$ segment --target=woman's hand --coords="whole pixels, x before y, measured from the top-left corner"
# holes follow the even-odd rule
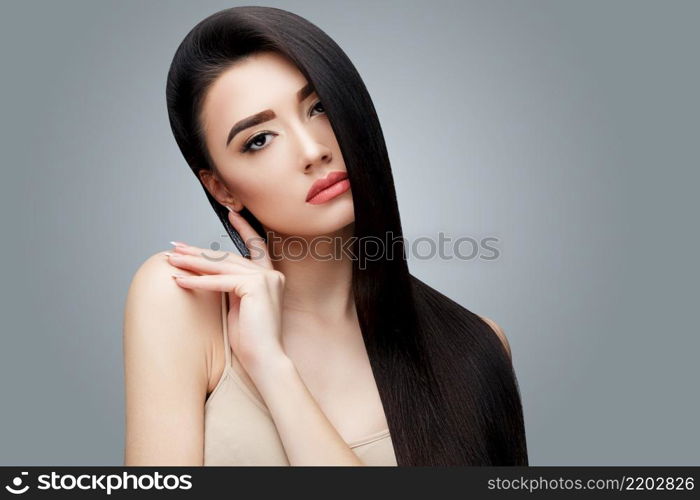
[[[285,280],[283,274],[272,267],[266,248],[262,258],[253,261],[232,253],[222,260],[208,256],[205,250],[196,247],[176,245],[175,252],[169,258],[171,263],[180,268],[204,274],[175,279],[181,287],[228,292],[231,305],[227,319],[230,345],[239,360],[252,379],[270,412],[291,465],[364,465],[345,442],[324,413],[306,386],[295,366],[283,350],[281,336],[281,314]],[[242,216],[232,211],[228,218],[246,243],[258,235]]]
[[[282,334],[281,316],[285,279],[284,275],[273,268],[266,247],[264,254],[255,261],[231,253],[222,260],[213,258],[207,250],[196,247],[178,244],[168,258],[172,265],[201,274],[197,276],[174,277],[179,286],[186,288],[194,288],[228,292],[230,306],[227,320],[230,346],[243,367],[251,374],[262,365],[286,358],[282,343]],[[231,211],[228,218],[244,240],[248,242],[255,238],[261,238],[248,222],[238,213]]]

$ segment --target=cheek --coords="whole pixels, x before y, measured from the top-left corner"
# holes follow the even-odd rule
[[[266,168],[264,173],[255,176],[255,178],[248,180],[245,190],[245,196],[251,204],[265,205],[286,204],[293,198],[293,190],[294,188],[288,172],[285,176],[284,169],[279,170]]]
[[[282,172],[276,173],[271,170],[267,174],[247,183],[245,190],[241,192],[242,201],[252,213],[264,224],[270,226],[277,226],[281,222],[297,219],[304,207],[305,195],[302,188],[299,184],[299,179],[290,179],[289,174],[285,177]]]

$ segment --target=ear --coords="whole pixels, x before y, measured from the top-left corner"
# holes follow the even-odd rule
[[[209,193],[221,204],[231,206],[235,211],[240,211],[244,206],[238,197],[232,194],[222,181],[219,179],[218,175],[207,169],[201,169],[198,174],[200,180]]]

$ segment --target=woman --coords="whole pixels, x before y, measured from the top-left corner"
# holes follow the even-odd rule
[[[241,255],[223,255],[175,242],[174,251],[152,255],[135,273],[127,299],[124,330],[126,401],[126,465],[528,465],[520,396],[506,337],[495,322],[476,315],[408,273],[393,179],[380,125],[369,95],[356,70],[342,50],[319,27],[288,11],[265,7],[235,7],[209,16],[194,27],[178,47],[169,72],[166,91],[171,127],[181,151]],[[389,248],[376,249],[390,235]]]

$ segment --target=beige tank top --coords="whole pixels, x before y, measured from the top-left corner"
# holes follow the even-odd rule
[[[222,325],[225,359],[225,368],[219,381],[206,400],[204,408],[204,466],[215,465],[233,466],[246,465],[279,466],[289,465],[283,446],[270,413],[263,400],[250,389],[232,366],[233,354],[229,344],[227,329],[227,292],[221,292],[221,306]],[[387,429],[347,444],[366,466],[396,466],[397,464],[389,430]]]

